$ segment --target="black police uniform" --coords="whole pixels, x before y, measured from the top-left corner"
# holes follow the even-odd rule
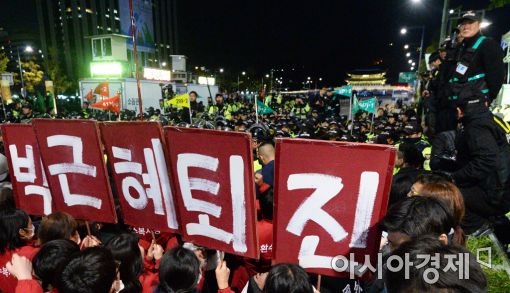
[[[452,175],[455,182],[463,194],[466,208],[466,214],[464,220],[463,227],[467,234],[472,233],[496,216],[503,215],[509,210],[509,195],[510,189],[509,185],[510,161],[510,146],[503,130],[494,121],[492,113],[485,106],[481,105],[460,120],[464,127],[458,134],[456,143],[457,153],[457,170]]]
[[[503,60],[503,51],[496,42],[491,39],[484,36],[479,33],[473,37],[464,39],[460,47],[455,69],[448,81],[449,87],[449,99],[456,100],[462,95],[485,98],[490,104],[497,96],[503,84],[505,75],[505,70]]]

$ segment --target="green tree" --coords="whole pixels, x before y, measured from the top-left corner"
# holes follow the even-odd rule
[[[3,50],[0,50],[0,73],[5,73],[7,69],[7,66],[9,62],[9,60],[7,56]]]
[[[489,9],[493,9],[500,8],[506,5],[510,4],[510,0],[491,0],[490,2]]]
[[[57,48],[49,48],[48,52],[49,54],[48,58],[46,59],[44,64],[47,74],[52,81],[54,86],[55,94],[60,94],[64,93],[72,88],[73,84],[67,77],[62,69],[62,67]]]
[[[23,76],[25,88],[26,88],[27,92],[34,93],[37,86],[41,84],[44,73],[40,70],[41,66],[32,60],[31,60],[27,62],[22,62],[22,66],[24,70]]]

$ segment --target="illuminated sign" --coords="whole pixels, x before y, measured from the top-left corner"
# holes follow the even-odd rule
[[[153,68],[144,67],[143,77],[146,79],[152,80],[165,81],[170,81],[171,79],[171,73],[169,70],[165,70]]]
[[[121,77],[123,72],[122,64],[119,62],[91,62],[90,65],[90,69],[92,77],[102,76],[103,77]]]
[[[205,85],[215,85],[215,78],[211,77],[207,77],[202,76],[198,77],[198,84]]]

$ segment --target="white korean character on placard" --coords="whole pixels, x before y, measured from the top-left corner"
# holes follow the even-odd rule
[[[178,154],[177,165],[178,178],[185,208],[189,211],[203,213],[198,216],[198,223],[187,223],[186,228],[188,235],[199,235],[208,237],[228,244],[233,243],[233,249],[237,252],[243,253],[247,251],[245,226],[246,220],[246,216],[244,186],[244,162],[241,156],[232,155],[229,160],[230,176],[233,222],[233,233],[229,232],[210,225],[209,216],[219,218],[222,213],[222,207],[210,202],[193,198],[192,194],[192,190],[196,190],[206,192],[213,196],[217,196],[220,189],[219,183],[202,178],[189,177],[188,168],[200,168],[215,172],[217,171],[219,163],[218,159],[214,157],[193,153]]]
[[[64,200],[65,203],[69,206],[81,205],[95,207],[93,208],[100,209],[102,204],[102,200],[96,197],[89,195],[75,194],[71,193],[67,176],[67,174],[80,174],[96,178],[96,167],[94,166],[83,163],[83,143],[81,138],[76,136],[62,135],[55,135],[47,137],[48,148],[59,146],[69,147],[72,149],[73,159],[73,163],[61,163],[47,166],[51,176],[52,175],[58,175],[60,185]]]
[[[287,190],[308,189],[316,189],[313,193],[303,201],[291,218],[286,228],[287,231],[297,236],[301,236],[304,228],[309,221],[313,221],[325,230],[335,242],[339,242],[345,239],[348,235],[345,229],[329,214],[322,207],[340,193],[343,188],[342,178],[329,175],[313,173],[305,173],[303,174],[293,174],[288,177],[287,184]],[[379,175],[375,172],[363,172],[361,176],[358,200],[356,208],[356,213],[352,236],[349,246],[359,248],[365,248],[368,235],[368,227],[369,227],[379,181]],[[302,240],[301,247],[299,253],[299,264],[304,268],[331,268],[331,263],[334,257],[317,255],[315,253],[320,240],[319,236],[315,235],[307,235]]]
[[[132,162],[132,155],[131,150],[117,147],[112,147],[113,157],[124,161],[114,163],[114,171],[118,174],[123,174],[132,173],[142,176],[143,184],[150,187],[144,188],[142,184],[133,176],[125,177],[122,181],[122,193],[130,206],[139,210],[144,209],[147,205],[149,197],[153,201],[154,209],[154,213],[158,215],[165,215],[164,205],[166,209],[167,224],[169,228],[178,229],[178,223],[176,217],[175,208],[172,196],[167,169],[161,142],[159,139],[151,139],[152,148],[144,148],[144,156],[147,173],[142,173],[142,163]],[[136,196],[131,195],[131,188],[137,192]]]
[[[19,157],[17,146],[12,143],[9,147],[9,151],[12,163],[15,180],[21,183],[34,183],[37,178],[33,147],[30,145],[25,145],[25,151],[26,157]],[[42,172],[43,185],[42,186],[34,184],[26,185],[24,189],[25,195],[38,195],[43,197],[43,211],[46,216],[52,213],[52,201],[50,192],[44,171],[40,171]],[[40,160],[41,170],[43,170],[42,163]],[[23,172],[22,169],[26,169],[26,172]]]

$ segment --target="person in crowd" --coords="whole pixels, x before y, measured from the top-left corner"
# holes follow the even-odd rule
[[[459,49],[457,63],[457,67],[450,77],[449,81],[450,85],[450,97],[465,95],[480,95],[489,106],[496,98],[502,86],[505,76],[505,69],[503,61],[503,52],[498,43],[482,34],[481,29],[481,15],[474,11],[468,11],[459,19],[460,29],[460,35],[463,39]]]
[[[16,208],[15,201],[12,190],[11,188],[4,187],[0,189],[0,211],[4,211],[11,210]]]
[[[74,254],[79,253],[80,249],[76,243],[67,239],[59,239],[50,241],[41,246],[40,250],[35,256],[33,260],[33,266],[34,274],[39,280],[44,291],[47,292],[58,293],[56,289],[56,280],[59,273]]]
[[[505,215],[510,209],[510,182],[509,178],[510,158],[510,146],[504,132],[494,120],[492,114],[487,107],[485,98],[468,94],[466,96],[460,95],[457,104],[458,117],[463,127],[456,140],[456,148],[457,152],[456,161],[456,171],[452,172],[452,177],[462,193],[466,207],[466,213],[463,224],[463,228],[468,235],[491,224],[495,218]]]
[[[392,252],[391,257],[407,261],[406,269],[397,270],[386,267],[384,275],[385,288],[387,293],[414,292],[487,292],[487,281],[483,271],[474,255],[464,248],[460,246],[448,245],[438,240],[435,235],[425,234],[402,244]],[[452,267],[452,260],[458,263]],[[464,274],[458,270],[463,269]]]
[[[195,289],[201,278],[200,262],[194,252],[181,246],[173,248],[164,255],[161,260],[159,270],[159,285],[154,292],[157,293],[190,292],[194,292]],[[217,293],[233,293],[228,283],[230,272],[225,261],[220,260],[215,271],[218,289]]]
[[[123,233],[112,238],[105,244],[105,248],[109,250],[115,260],[123,264],[119,267],[120,279],[125,287],[119,292],[124,293],[134,293],[141,292],[142,288],[142,285],[139,279],[144,269],[144,261],[141,250],[138,244],[138,237],[131,233]]]
[[[311,293],[315,292],[315,290],[310,282],[307,274],[304,269],[297,265],[293,264],[280,264],[272,267],[267,276],[263,285],[262,292],[267,293],[277,293],[281,292],[296,293]]]
[[[465,241],[464,232],[462,231],[461,224],[465,213],[465,209],[464,202],[462,195],[459,189],[451,182],[444,180],[445,181],[433,182],[427,183],[423,185],[418,195],[421,196],[426,196],[438,198],[442,200],[449,205],[450,210],[453,211],[454,221],[455,219],[454,228],[455,232],[451,239],[455,244],[460,245],[465,245]]]
[[[18,254],[32,260],[38,249],[30,245],[30,243],[34,235],[34,227],[30,218],[23,210],[18,209],[0,210],[0,270],[5,270],[7,264],[11,259],[13,254]],[[16,288],[17,280],[10,274],[0,274],[0,291],[4,293],[14,293]]]
[[[70,215],[64,212],[58,211],[49,215],[42,220],[38,230],[38,237],[39,245],[43,245],[47,242],[54,240],[61,239],[68,239],[73,241],[80,245],[81,239],[77,229],[78,228],[78,224],[74,218]]]
[[[264,192],[268,189],[274,187],[274,171],[275,149],[271,142],[265,142],[259,145],[257,153],[259,158],[263,165],[263,166],[260,172],[255,174],[255,182],[258,187],[256,192]]]
[[[446,203],[439,199],[431,197],[415,196],[404,199],[399,202],[388,210],[388,212],[380,224],[381,228],[388,233],[387,242],[391,250],[395,250],[403,243],[419,236],[429,234],[433,235],[444,243],[448,244],[448,235],[454,227],[455,223],[453,212]]]
[[[228,106],[224,103],[224,99],[222,94],[218,93],[215,98],[216,103],[215,104],[210,106],[209,111],[208,113],[211,115],[215,115],[224,117],[227,121],[232,119],[231,113],[228,108]]]

